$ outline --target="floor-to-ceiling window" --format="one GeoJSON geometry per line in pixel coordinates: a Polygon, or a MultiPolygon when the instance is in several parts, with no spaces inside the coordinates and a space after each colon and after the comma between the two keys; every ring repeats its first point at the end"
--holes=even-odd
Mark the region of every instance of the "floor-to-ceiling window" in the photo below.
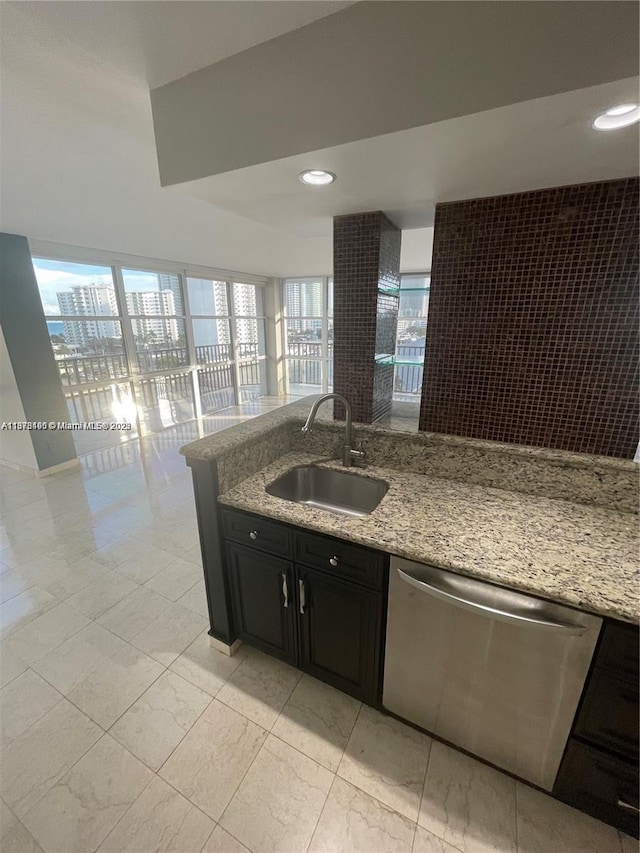
{"type": "MultiPolygon", "coordinates": [[[[282,293],[284,314],[284,343],[287,389],[295,397],[332,390],[333,380],[333,282],[331,277],[304,277],[284,280],[282,293]]],[[[428,311],[430,276],[426,274],[401,275],[394,375],[394,400],[401,402],[418,402],[421,392],[428,311]]]]}
{"type": "Polygon", "coordinates": [[[285,374],[288,393],[294,396],[301,396],[331,390],[333,385],[333,280],[329,277],[307,277],[284,280],[283,286],[285,374]]]}
{"type": "Polygon", "coordinates": [[[173,426],[267,394],[264,302],[261,284],[162,268],[161,262],[140,266],[117,263],[95,263],[36,256],[33,261],[53,350],[73,423],[106,422],[131,422],[131,431],[73,432],[80,453],[173,426]]]}
{"type": "Polygon", "coordinates": [[[422,384],[428,311],[430,278],[428,274],[422,275],[401,275],[400,284],[394,378],[394,400],[401,402],[419,402],[422,384]]]}

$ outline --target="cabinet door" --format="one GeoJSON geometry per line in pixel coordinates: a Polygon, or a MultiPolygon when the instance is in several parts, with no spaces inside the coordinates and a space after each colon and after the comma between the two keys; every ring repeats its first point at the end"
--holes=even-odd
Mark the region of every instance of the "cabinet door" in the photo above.
{"type": "Polygon", "coordinates": [[[637,762],[628,762],[572,738],[568,744],[553,791],[554,795],[565,802],[638,838],[638,815],[640,810],[637,762]]]}
{"type": "Polygon", "coordinates": [[[293,565],[285,560],[234,544],[227,544],[227,561],[230,578],[235,625],[240,638],[274,656],[295,664],[295,597],[293,593],[293,565]]]}
{"type": "Polygon", "coordinates": [[[638,686],[625,675],[621,676],[596,666],[591,675],[580,712],[574,728],[574,734],[616,752],[632,760],[637,760],[639,740],[638,727],[638,686]]]}
{"type": "Polygon", "coordinates": [[[297,566],[297,601],[299,617],[300,647],[300,667],[312,675],[370,704],[377,705],[380,701],[379,679],[381,648],[382,594],[307,568],[297,566]]]}

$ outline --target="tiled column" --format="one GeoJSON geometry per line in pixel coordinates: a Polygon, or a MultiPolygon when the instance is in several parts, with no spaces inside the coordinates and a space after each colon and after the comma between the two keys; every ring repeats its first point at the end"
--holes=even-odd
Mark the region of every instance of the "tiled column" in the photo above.
{"type": "MultiPolygon", "coordinates": [[[[393,391],[393,365],[391,360],[395,350],[398,305],[401,232],[381,211],[334,217],[334,391],[346,397],[352,404],[354,421],[372,423],[390,411],[393,391]]],[[[341,406],[334,409],[336,419],[345,417],[341,406]]]]}

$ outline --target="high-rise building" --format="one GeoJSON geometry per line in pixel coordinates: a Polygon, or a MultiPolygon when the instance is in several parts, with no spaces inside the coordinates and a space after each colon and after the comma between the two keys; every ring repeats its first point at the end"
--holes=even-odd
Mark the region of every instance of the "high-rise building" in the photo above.
{"type": "Polygon", "coordinates": [[[162,291],[169,291],[173,294],[174,312],[179,315],[184,313],[182,306],[183,305],[180,281],[179,276],[172,274],[158,274],[159,288],[162,291]]]}
{"type": "Polygon", "coordinates": [[[323,286],[321,281],[296,281],[292,280],[286,282],[286,314],[290,317],[317,317],[323,315],[323,286]]]}
{"type": "Polygon", "coordinates": [[[126,293],[127,310],[129,315],[136,318],[133,322],[134,334],[145,343],[174,343],[178,337],[178,321],[170,316],[175,313],[174,294],[170,289],[159,291],[135,291],[126,293]]]}
{"type": "MultiPolygon", "coordinates": [[[[115,289],[110,285],[89,284],[91,285],[72,285],[70,291],[63,291],[56,294],[61,316],[75,316],[94,317],[118,315],[118,310],[115,289]]],[[[85,347],[92,339],[101,338],[121,338],[120,324],[114,320],[92,320],[81,321],[64,321],[64,333],[66,344],[85,347]]]]}

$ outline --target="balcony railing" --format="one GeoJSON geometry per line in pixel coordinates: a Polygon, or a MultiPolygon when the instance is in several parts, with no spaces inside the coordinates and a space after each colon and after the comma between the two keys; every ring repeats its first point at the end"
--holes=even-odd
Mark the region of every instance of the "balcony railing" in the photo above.
{"type": "Polygon", "coordinates": [[[56,360],[63,384],[68,386],[107,381],[111,379],[120,379],[128,376],[128,365],[124,354],[116,354],[112,355],[76,356],[57,358],[56,360]]]}
{"type": "MultiPolygon", "coordinates": [[[[129,375],[127,361],[124,354],[81,355],[60,357],[56,359],[63,385],[73,386],[125,378],[129,375]]],[[[137,352],[139,368],[142,373],[149,373],[172,370],[189,365],[188,353],[185,347],[142,350],[137,352]]],[[[196,347],[196,356],[198,365],[221,364],[228,364],[233,361],[232,350],[229,343],[196,347]]],[[[239,360],[258,360],[259,350],[257,343],[242,343],[237,346],[239,360]]]]}

